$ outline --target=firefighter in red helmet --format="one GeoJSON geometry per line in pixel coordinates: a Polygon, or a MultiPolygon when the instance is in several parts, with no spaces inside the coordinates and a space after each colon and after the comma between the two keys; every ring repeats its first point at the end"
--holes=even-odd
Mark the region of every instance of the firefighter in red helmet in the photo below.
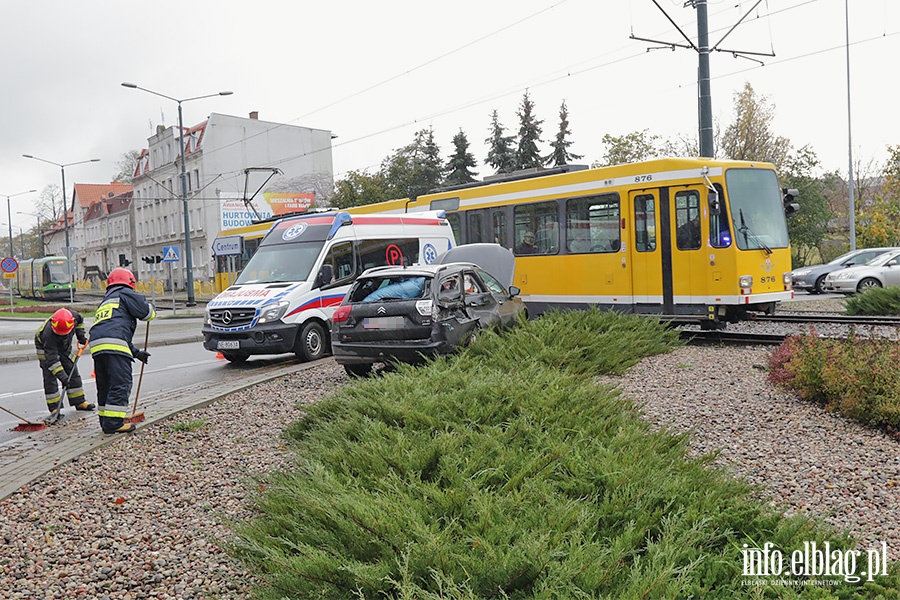
{"type": "Polygon", "coordinates": [[[71,309],[61,308],[41,324],[35,335],[34,341],[38,359],[42,370],[46,403],[51,415],[48,421],[55,422],[61,414],[62,402],[62,393],[58,386],[59,382],[67,395],[70,405],[81,411],[91,411],[96,407],[86,401],[82,380],[75,363],[77,348],[73,347],[73,338],[77,338],[78,344],[82,346],[87,344],[83,316],[71,309]]]}
{"type": "Polygon", "coordinates": [[[136,425],[125,422],[132,381],[132,363],[135,358],[146,364],[150,354],[135,347],[132,342],[138,320],[149,321],[156,317],[155,309],[144,296],[135,292],[135,278],[132,272],[125,268],[119,267],[112,270],[107,279],[106,295],[97,310],[90,332],[92,342],[90,348],[94,364],[98,398],[98,414],[102,431],[108,434],[132,432],[136,425]]]}

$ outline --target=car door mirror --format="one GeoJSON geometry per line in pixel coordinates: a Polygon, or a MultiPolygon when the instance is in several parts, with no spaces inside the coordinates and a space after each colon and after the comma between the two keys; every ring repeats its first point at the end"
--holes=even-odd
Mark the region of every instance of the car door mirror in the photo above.
{"type": "Polygon", "coordinates": [[[334,278],[334,267],[330,264],[323,264],[318,273],[317,274],[314,284],[314,288],[320,288],[331,283],[334,278]]]}
{"type": "Polygon", "coordinates": [[[509,298],[511,299],[519,295],[521,292],[520,288],[516,286],[510,286],[509,291],[509,298]]]}

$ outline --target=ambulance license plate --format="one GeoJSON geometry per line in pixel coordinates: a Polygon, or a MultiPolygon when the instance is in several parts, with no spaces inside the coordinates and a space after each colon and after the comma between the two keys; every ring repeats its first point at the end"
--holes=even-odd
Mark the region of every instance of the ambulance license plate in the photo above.
{"type": "Polygon", "coordinates": [[[219,340],[216,346],[218,350],[236,350],[240,348],[240,344],[239,340],[219,340]]]}

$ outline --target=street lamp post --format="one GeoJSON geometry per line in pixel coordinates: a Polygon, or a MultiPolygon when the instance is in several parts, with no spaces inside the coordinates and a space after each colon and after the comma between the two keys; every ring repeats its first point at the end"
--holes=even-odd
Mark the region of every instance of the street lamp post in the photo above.
{"type": "Polygon", "coordinates": [[[65,172],[65,167],[77,165],[92,162],[100,162],[99,158],[90,159],[71,163],[61,164],[31,155],[23,154],[23,157],[40,161],[60,167],[62,179],[62,188],[64,216],[65,242],[65,252],[67,260],[67,285],[69,285],[70,299],[70,303],[74,301],[74,294],[73,277],[71,265],[71,253],[69,237],[68,216],[69,212],[66,195],[65,172]]]}
{"type": "MultiPolygon", "coordinates": [[[[15,227],[19,229],[20,233],[19,233],[21,249],[21,257],[19,261],[23,260],[26,254],[25,250],[24,229],[20,226],[16,225],[15,227]]],[[[0,225],[7,225],[7,223],[0,223],[0,225]]]]}
{"type": "Polygon", "coordinates": [[[184,131],[182,111],[182,102],[219,96],[231,95],[233,91],[222,91],[217,93],[183,99],[179,99],[151,90],[144,88],[129,82],[122,82],[122,86],[127,88],[140,90],[176,102],[178,111],[178,123],[180,135],[181,183],[182,198],[183,204],[185,256],[187,274],[186,279],[187,306],[195,306],[195,301],[193,283],[193,269],[190,233],[190,220],[188,203],[186,173],[185,156],[184,131]]]}
{"type": "Polygon", "coordinates": [[[40,223],[41,216],[38,214],[20,211],[17,211],[17,214],[32,216],[36,218],[36,225],[35,232],[39,246],[38,253],[40,255],[35,258],[43,258],[44,251],[43,238],[40,223]]]}
{"type": "Polygon", "coordinates": [[[29,193],[33,193],[38,190],[30,190],[10,195],[6,195],[0,194],[0,196],[5,196],[7,200],[8,217],[9,225],[9,256],[12,257],[14,256],[14,251],[13,247],[12,234],[11,213],[10,202],[11,197],[13,197],[29,193]]]}

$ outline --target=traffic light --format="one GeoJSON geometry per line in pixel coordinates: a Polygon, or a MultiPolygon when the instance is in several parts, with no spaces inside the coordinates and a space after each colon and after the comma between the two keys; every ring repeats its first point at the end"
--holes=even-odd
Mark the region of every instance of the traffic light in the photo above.
{"type": "Polygon", "coordinates": [[[799,191],[796,189],[792,189],[782,188],[784,211],[786,216],[789,216],[801,209],[799,203],[794,201],[799,195],[799,191]]]}
{"type": "Polygon", "coordinates": [[[119,266],[122,267],[127,267],[132,264],[132,261],[128,260],[123,254],[119,254],[119,266]]]}
{"type": "Polygon", "coordinates": [[[157,255],[153,258],[155,259],[154,261],[155,263],[159,263],[162,262],[163,258],[162,256],[158,255],[157,255]]]}
{"type": "Polygon", "coordinates": [[[142,256],[141,259],[144,263],[152,264],[156,261],[154,261],[154,257],[148,256],[142,256]]]}

